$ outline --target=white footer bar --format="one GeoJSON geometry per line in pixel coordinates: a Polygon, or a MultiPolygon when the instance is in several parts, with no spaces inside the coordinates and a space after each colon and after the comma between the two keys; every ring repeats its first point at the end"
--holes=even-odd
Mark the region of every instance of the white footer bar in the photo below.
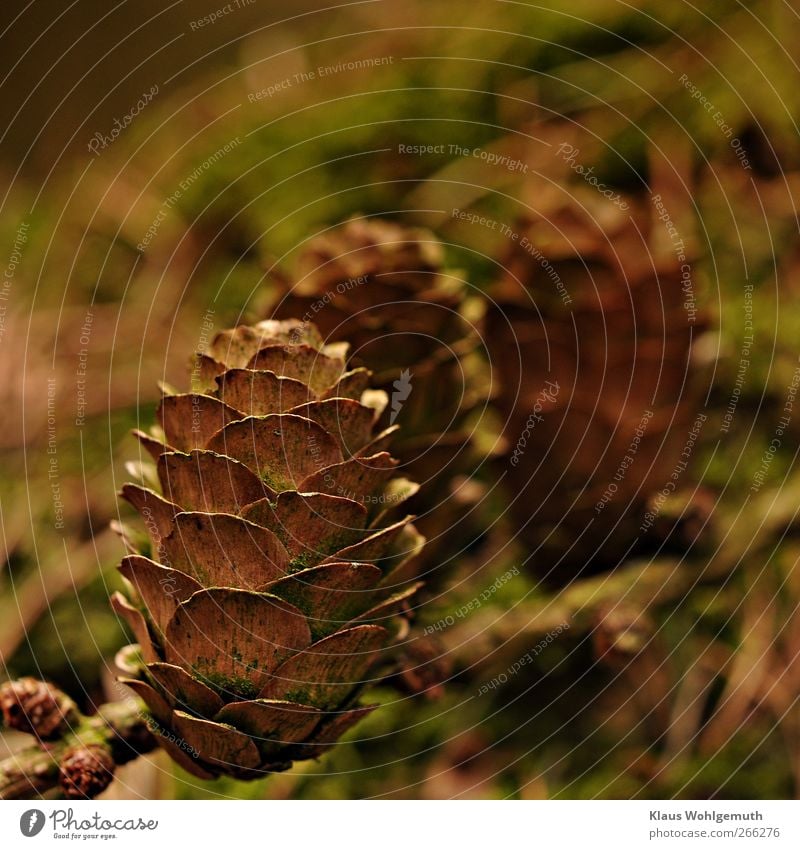
{"type": "Polygon", "coordinates": [[[80,843],[167,846],[177,849],[230,849],[247,845],[263,849],[298,847],[305,849],[452,849],[494,849],[576,847],[619,849],[651,847],[784,847],[800,847],[800,802],[782,801],[659,802],[571,801],[489,801],[419,802],[249,801],[9,802],[0,803],[0,847],[80,843]]]}

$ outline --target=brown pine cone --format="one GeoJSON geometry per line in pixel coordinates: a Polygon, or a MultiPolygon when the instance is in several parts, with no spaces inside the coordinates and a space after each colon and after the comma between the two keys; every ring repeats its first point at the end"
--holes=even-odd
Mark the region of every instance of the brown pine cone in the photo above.
{"type": "Polygon", "coordinates": [[[141,514],[150,539],[136,548],[133,534],[121,528],[132,551],[119,568],[130,585],[132,603],[118,593],[113,599],[115,610],[126,619],[139,644],[121,653],[119,663],[133,676],[123,680],[146,702],[154,720],[153,735],[178,763],[200,778],[224,774],[247,779],[288,768],[293,761],[318,757],[377,705],[359,705],[359,695],[378,665],[392,659],[393,643],[407,631],[407,603],[417,589],[415,556],[424,541],[406,516],[393,515],[414,486],[395,476],[396,460],[385,450],[392,434],[375,426],[387,396],[368,388],[370,373],[363,368],[347,369],[347,345],[324,344],[316,326],[298,321],[267,321],[220,333],[196,364],[194,393],[165,395],[158,412],[160,428],[138,436],[156,463],[145,474],[161,491],[128,484],[122,494],[141,514]]]}
{"type": "Polygon", "coordinates": [[[32,734],[43,740],[55,739],[67,732],[78,720],[78,712],[75,703],[59,689],[50,684],[30,677],[7,682],[0,686],[0,707],[5,725],[10,728],[32,734]]]}
{"type": "Polygon", "coordinates": [[[626,210],[588,189],[550,199],[551,206],[532,213],[516,227],[520,237],[505,259],[505,273],[492,290],[496,300],[487,317],[487,342],[500,387],[496,402],[504,418],[508,454],[504,463],[515,530],[528,545],[534,570],[549,582],[561,585],[576,576],[613,567],[647,543],[647,528],[642,524],[648,498],[668,484],[674,474],[685,485],[686,445],[699,413],[701,383],[692,353],[707,324],[692,300],[697,297],[688,245],[658,217],[672,202],[625,198],[626,210]],[[665,246],[664,232],[674,234],[665,246]]]}
{"type": "Polygon", "coordinates": [[[59,779],[62,792],[66,798],[77,799],[93,799],[106,789],[114,778],[115,762],[109,751],[104,746],[91,744],[84,746],[78,746],[65,754],[61,762],[59,779]]]}

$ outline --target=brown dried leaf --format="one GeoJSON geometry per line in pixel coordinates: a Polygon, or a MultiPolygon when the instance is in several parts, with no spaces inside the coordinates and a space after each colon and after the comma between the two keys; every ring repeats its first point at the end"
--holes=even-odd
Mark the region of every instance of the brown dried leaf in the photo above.
{"type": "MultiPolygon", "coordinates": [[[[364,539],[338,552],[322,562],[330,562],[334,559],[374,563],[387,557],[396,550],[397,543],[402,537],[404,530],[413,520],[413,516],[409,516],[385,528],[374,532],[364,539]]],[[[406,554],[411,552],[406,550],[406,554]]]]}
{"type": "Polygon", "coordinates": [[[216,378],[225,371],[225,365],[222,363],[204,354],[197,354],[193,360],[192,383],[192,388],[194,391],[209,392],[216,388],[216,378]]]}
{"type": "Polygon", "coordinates": [[[141,680],[124,677],[118,677],[118,681],[131,689],[137,697],[141,698],[145,703],[154,719],[161,725],[168,725],[171,720],[172,711],[169,705],[161,695],[152,687],[147,683],[141,680]]]}
{"type": "Polygon", "coordinates": [[[243,368],[258,351],[262,344],[263,334],[250,327],[243,325],[218,333],[212,341],[209,350],[214,359],[229,368],[243,368]]]}
{"type": "Polygon", "coordinates": [[[382,496],[383,508],[375,516],[371,522],[371,527],[375,527],[379,526],[390,512],[418,493],[420,486],[415,482],[403,477],[390,479],[383,491],[382,496]]]}
{"type": "Polygon", "coordinates": [[[154,550],[156,550],[161,538],[172,532],[174,516],[181,510],[177,505],[165,499],[154,491],[127,482],[122,488],[120,495],[134,507],[141,516],[144,522],[154,550]]]}
{"type": "Polygon", "coordinates": [[[406,584],[416,576],[420,565],[416,558],[423,548],[426,542],[425,537],[419,533],[414,525],[406,523],[391,546],[388,555],[382,559],[380,565],[385,575],[379,585],[384,590],[390,591],[406,584]]]}
{"type": "Polygon", "coordinates": [[[339,397],[360,400],[363,393],[368,387],[370,379],[372,373],[367,368],[360,367],[344,374],[336,385],[326,392],[324,397],[329,398],[339,397]]]}
{"type": "Polygon", "coordinates": [[[268,699],[230,703],[221,709],[216,717],[216,721],[225,723],[240,729],[255,739],[256,744],[264,757],[279,753],[282,746],[301,742],[309,736],[319,722],[322,715],[318,709],[308,705],[268,699]]]}
{"type": "Polygon", "coordinates": [[[363,447],[361,454],[365,456],[387,451],[393,440],[394,435],[400,430],[400,425],[392,425],[379,433],[363,447]]]}
{"type": "Polygon", "coordinates": [[[216,774],[204,768],[199,762],[197,753],[192,749],[193,754],[189,754],[180,744],[173,741],[170,736],[165,735],[174,733],[168,726],[163,730],[167,733],[156,734],[156,738],[160,747],[166,751],[171,759],[176,762],[179,766],[192,775],[202,780],[210,780],[216,778],[216,774]]]}
{"type": "Polygon", "coordinates": [[[300,344],[306,344],[316,348],[321,348],[323,344],[323,339],[316,325],[310,322],[299,319],[290,318],[281,320],[267,319],[258,323],[254,328],[262,334],[261,348],[269,344],[295,345],[300,344]]]}
{"type": "Polygon", "coordinates": [[[403,590],[396,593],[356,618],[352,623],[367,622],[379,623],[391,631],[391,623],[388,621],[393,619],[407,607],[408,600],[423,586],[423,582],[419,581],[403,590]]]}
{"type": "Polygon", "coordinates": [[[346,732],[380,705],[374,704],[360,707],[354,709],[330,714],[331,718],[325,722],[321,723],[314,736],[313,742],[308,742],[302,745],[293,756],[297,760],[316,758],[332,747],[346,732]]]}
{"type": "Polygon", "coordinates": [[[138,429],[134,429],[132,433],[148,453],[154,462],[157,461],[159,456],[166,451],[171,449],[157,438],[138,429]]]}

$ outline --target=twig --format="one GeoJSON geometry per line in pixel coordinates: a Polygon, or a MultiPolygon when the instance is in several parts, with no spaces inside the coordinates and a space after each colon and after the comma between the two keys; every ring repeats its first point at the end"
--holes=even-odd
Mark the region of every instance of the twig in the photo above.
{"type": "Polygon", "coordinates": [[[719,583],[727,579],[745,560],[777,540],[789,529],[797,526],[800,515],[800,475],[796,475],[786,481],[780,492],[769,491],[743,505],[747,512],[747,522],[741,521],[740,511],[731,510],[717,520],[717,533],[725,542],[701,569],[692,561],[661,558],[655,561],[636,562],[607,574],[581,580],[548,599],[521,603],[502,615],[496,608],[478,612],[467,621],[444,632],[442,642],[456,663],[473,666],[478,658],[490,658],[489,663],[497,662],[498,654],[516,651],[521,642],[529,643],[546,635],[566,622],[577,631],[592,629],[599,613],[621,601],[643,613],[663,605],[679,601],[699,585],[719,583]]]}
{"type": "Polygon", "coordinates": [[[0,800],[34,798],[60,785],[62,764],[67,754],[77,749],[98,746],[109,753],[115,765],[121,765],[156,748],[156,741],[148,729],[146,712],[136,699],[104,704],[96,715],[82,718],[71,732],[51,744],[43,742],[26,748],[0,762],[0,800]]]}
{"type": "Polygon", "coordinates": [[[600,611],[621,601],[645,613],[652,608],[681,599],[696,585],[719,581],[729,569],[729,563],[711,564],[701,572],[695,571],[689,564],[663,559],[653,563],[637,563],[608,574],[582,580],[546,600],[538,599],[533,603],[524,601],[502,615],[496,608],[477,613],[468,620],[444,632],[441,639],[457,662],[474,663],[476,658],[488,657],[500,648],[515,647],[519,641],[529,642],[546,635],[567,621],[571,630],[590,630],[600,611]]]}

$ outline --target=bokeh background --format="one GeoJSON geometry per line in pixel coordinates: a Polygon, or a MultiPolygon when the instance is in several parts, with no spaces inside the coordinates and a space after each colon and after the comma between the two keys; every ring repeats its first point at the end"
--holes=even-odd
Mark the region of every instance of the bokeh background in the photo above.
{"type": "MultiPolygon", "coordinates": [[[[210,331],[267,317],[301,274],[312,241],[350,218],[428,228],[441,245],[448,279],[459,281],[456,309],[467,324],[458,382],[415,395],[404,416],[430,417],[455,389],[458,427],[470,446],[433,474],[427,592],[415,611],[407,665],[371,692],[383,705],[323,759],[256,783],[197,782],[157,754],[125,767],[107,795],[126,798],[784,798],[800,794],[800,584],[798,539],[800,416],[798,196],[800,192],[800,13],[793,2],[543,2],[421,0],[282,5],[265,0],[102,3],[33,1],[0,9],[3,114],[0,130],[0,391],[2,398],[0,505],[0,674],[45,676],[65,688],[86,710],[121,693],[113,683],[113,655],[127,637],[107,602],[124,548],[108,525],[130,517],[115,495],[140,452],[129,430],[151,424],[161,382],[186,386],[188,360],[210,331]]],[[[377,329],[364,361],[406,355],[408,339],[377,329]]]]}

